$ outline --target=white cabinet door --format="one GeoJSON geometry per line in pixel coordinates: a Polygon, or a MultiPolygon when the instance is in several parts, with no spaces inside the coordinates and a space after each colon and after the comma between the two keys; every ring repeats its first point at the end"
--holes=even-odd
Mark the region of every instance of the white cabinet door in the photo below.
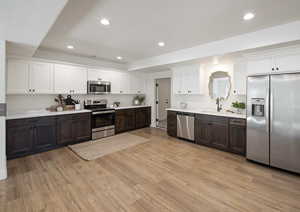
{"type": "Polygon", "coordinates": [[[8,60],[7,69],[7,93],[10,94],[25,94],[29,93],[29,62],[18,60],[8,60]]]}
{"type": "Polygon", "coordinates": [[[187,95],[194,94],[201,94],[201,78],[200,67],[197,63],[197,65],[190,65],[179,67],[174,70],[173,71],[173,93],[176,94],[189,94],[187,95]]]}
{"type": "Polygon", "coordinates": [[[112,72],[110,76],[112,78],[109,80],[111,83],[111,92],[117,94],[129,94],[130,92],[130,77],[128,73],[124,72],[112,72]]]}
{"type": "Polygon", "coordinates": [[[96,81],[98,80],[105,81],[109,81],[111,77],[110,76],[111,71],[102,70],[94,69],[89,69],[88,72],[88,80],[96,81]]]}
{"type": "Polygon", "coordinates": [[[78,67],[75,67],[70,70],[71,72],[71,83],[70,81],[71,87],[73,92],[71,93],[80,94],[87,94],[87,69],[78,67]]]}
{"type": "Polygon", "coordinates": [[[183,92],[182,88],[183,76],[182,72],[179,68],[179,70],[173,70],[172,78],[173,82],[172,81],[173,93],[176,94],[182,94],[183,92]]]}
{"type": "Polygon", "coordinates": [[[72,72],[71,72],[69,67],[67,66],[59,65],[55,65],[54,72],[54,89],[55,93],[62,94],[70,94],[72,89],[71,80],[70,80],[72,77],[72,72]]]}
{"type": "Polygon", "coordinates": [[[30,65],[29,83],[29,87],[33,93],[40,94],[51,94],[54,92],[53,85],[53,65],[48,63],[31,62],[30,65]]]}
{"type": "Polygon", "coordinates": [[[249,60],[247,66],[247,75],[262,74],[268,74],[272,72],[272,68],[274,67],[274,61],[272,57],[266,57],[264,58],[260,58],[252,60],[249,60]]]}
{"type": "Polygon", "coordinates": [[[200,71],[199,67],[195,66],[197,67],[191,67],[193,68],[185,73],[185,77],[183,77],[184,81],[184,87],[186,88],[186,92],[184,93],[191,94],[201,94],[201,84],[200,71]]]}
{"type": "Polygon", "coordinates": [[[234,64],[233,77],[233,93],[236,95],[246,95],[247,74],[246,71],[247,71],[247,67],[246,63],[241,61],[234,64]]]}
{"type": "Polygon", "coordinates": [[[86,94],[87,92],[87,73],[86,69],[78,67],[69,66],[61,65],[55,65],[54,76],[54,85],[55,93],[68,94],[86,94]]]}
{"type": "Polygon", "coordinates": [[[283,72],[287,72],[300,71],[300,53],[295,53],[293,54],[287,54],[275,57],[275,63],[276,71],[283,72]]]}
{"type": "Polygon", "coordinates": [[[130,74],[130,93],[133,94],[144,94],[145,92],[145,78],[143,76],[136,74],[130,74]]]}

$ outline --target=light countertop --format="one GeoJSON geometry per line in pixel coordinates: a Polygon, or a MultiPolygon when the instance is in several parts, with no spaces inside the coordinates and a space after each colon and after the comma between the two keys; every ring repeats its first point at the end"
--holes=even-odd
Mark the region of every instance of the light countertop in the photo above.
{"type": "Polygon", "coordinates": [[[218,116],[233,118],[237,118],[246,119],[246,114],[240,114],[227,112],[223,111],[219,112],[215,111],[212,109],[187,109],[173,108],[169,108],[166,110],[181,112],[191,113],[198,114],[202,114],[218,116]]]}
{"type": "Polygon", "coordinates": [[[20,112],[12,113],[8,113],[6,117],[6,120],[18,119],[27,118],[42,117],[47,116],[51,116],[66,115],[71,114],[84,113],[91,112],[90,110],[86,110],[82,109],[84,110],[74,110],[58,112],[52,112],[45,110],[36,110],[20,112]]]}
{"type": "Polygon", "coordinates": [[[116,110],[127,109],[139,108],[148,107],[152,107],[149,105],[142,105],[138,106],[124,106],[111,108],[116,110]]]}

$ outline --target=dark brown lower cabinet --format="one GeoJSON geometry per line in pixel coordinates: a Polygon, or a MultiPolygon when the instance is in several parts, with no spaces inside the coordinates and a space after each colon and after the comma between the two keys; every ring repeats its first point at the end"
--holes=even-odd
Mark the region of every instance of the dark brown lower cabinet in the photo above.
{"type": "Polygon", "coordinates": [[[90,140],[91,138],[91,114],[89,113],[83,113],[85,114],[72,115],[68,115],[60,117],[57,120],[57,143],[60,145],[79,142],[82,141],[90,140]]]}
{"type": "Polygon", "coordinates": [[[72,115],[68,115],[54,116],[34,118],[23,119],[7,120],[6,135],[6,146],[7,158],[10,159],[49,150],[65,144],[73,143],[86,140],[90,140],[91,136],[91,113],[83,113],[85,114],[72,115]]]}
{"type": "Polygon", "coordinates": [[[135,128],[137,129],[147,127],[151,124],[151,109],[150,107],[146,107],[144,108],[137,108],[135,111],[135,128]]]}
{"type": "Polygon", "coordinates": [[[211,137],[211,124],[208,122],[204,120],[202,120],[198,118],[196,118],[195,121],[195,141],[197,144],[206,145],[210,145],[211,137]]]}
{"type": "Polygon", "coordinates": [[[229,135],[230,133],[229,146],[231,151],[238,154],[245,155],[246,153],[246,120],[240,119],[230,119],[230,126],[229,135]]]}
{"type": "Polygon", "coordinates": [[[177,112],[173,111],[168,111],[167,114],[167,132],[169,136],[171,136],[176,137],[177,135],[177,112]]]}
{"type": "Polygon", "coordinates": [[[229,146],[228,129],[228,120],[223,118],[220,118],[219,121],[215,121],[211,123],[211,131],[210,135],[211,145],[216,148],[224,150],[228,150],[229,146]]]}
{"type": "Polygon", "coordinates": [[[198,144],[204,145],[216,148],[222,150],[243,155],[245,155],[246,145],[246,120],[243,119],[231,118],[199,114],[196,114],[195,123],[195,142],[198,144]]]}
{"type": "MultiPolygon", "coordinates": [[[[19,125],[10,121],[9,120],[7,124],[6,135],[6,141],[7,139],[6,146],[6,151],[7,157],[8,159],[12,158],[16,156],[21,156],[29,153],[33,151],[33,144],[34,140],[33,136],[34,134],[32,125],[19,125]]],[[[25,123],[27,122],[22,122],[25,123]]]]}
{"type": "Polygon", "coordinates": [[[14,120],[8,120],[7,123],[6,133],[7,155],[8,159],[30,154],[37,152],[45,151],[52,148],[56,145],[56,119],[53,117],[43,117],[41,118],[20,119],[14,120]]]}
{"type": "Polygon", "coordinates": [[[51,148],[56,145],[56,119],[51,117],[52,118],[41,118],[36,121],[34,131],[34,149],[38,151],[43,150],[45,150],[51,148]]]}
{"type": "Polygon", "coordinates": [[[116,110],[115,125],[116,134],[117,133],[119,133],[150,126],[151,122],[151,107],[141,107],[141,108],[121,109],[116,110]]]}

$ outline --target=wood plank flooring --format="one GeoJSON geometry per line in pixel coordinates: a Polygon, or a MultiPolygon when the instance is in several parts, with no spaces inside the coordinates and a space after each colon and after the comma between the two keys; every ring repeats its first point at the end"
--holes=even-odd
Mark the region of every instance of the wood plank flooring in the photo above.
{"type": "Polygon", "coordinates": [[[196,145],[168,137],[164,131],[148,128],[131,132],[134,134],[149,138],[150,141],[125,150],[108,155],[93,161],[84,161],[79,158],[67,148],[63,148],[35,155],[8,161],[8,167],[9,179],[0,182],[0,211],[6,212],[31,211],[68,211],[109,212],[178,211],[182,212],[189,211],[223,211],[230,212],[241,211],[245,212],[274,211],[295,212],[300,210],[300,177],[285,172],[272,169],[248,162],[243,157],[196,145]]]}

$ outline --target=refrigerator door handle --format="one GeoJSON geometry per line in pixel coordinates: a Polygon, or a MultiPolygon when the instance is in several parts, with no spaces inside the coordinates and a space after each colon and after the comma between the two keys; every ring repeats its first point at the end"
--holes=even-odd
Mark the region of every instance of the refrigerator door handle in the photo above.
{"type": "Polygon", "coordinates": [[[269,122],[270,124],[269,119],[270,118],[269,115],[270,99],[269,91],[266,96],[265,107],[265,123],[266,131],[268,134],[270,129],[269,122]]]}
{"type": "Polygon", "coordinates": [[[273,99],[273,93],[271,89],[270,94],[270,124],[269,122],[270,134],[272,132],[273,118],[273,108],[274,104],[273,99]]]}

